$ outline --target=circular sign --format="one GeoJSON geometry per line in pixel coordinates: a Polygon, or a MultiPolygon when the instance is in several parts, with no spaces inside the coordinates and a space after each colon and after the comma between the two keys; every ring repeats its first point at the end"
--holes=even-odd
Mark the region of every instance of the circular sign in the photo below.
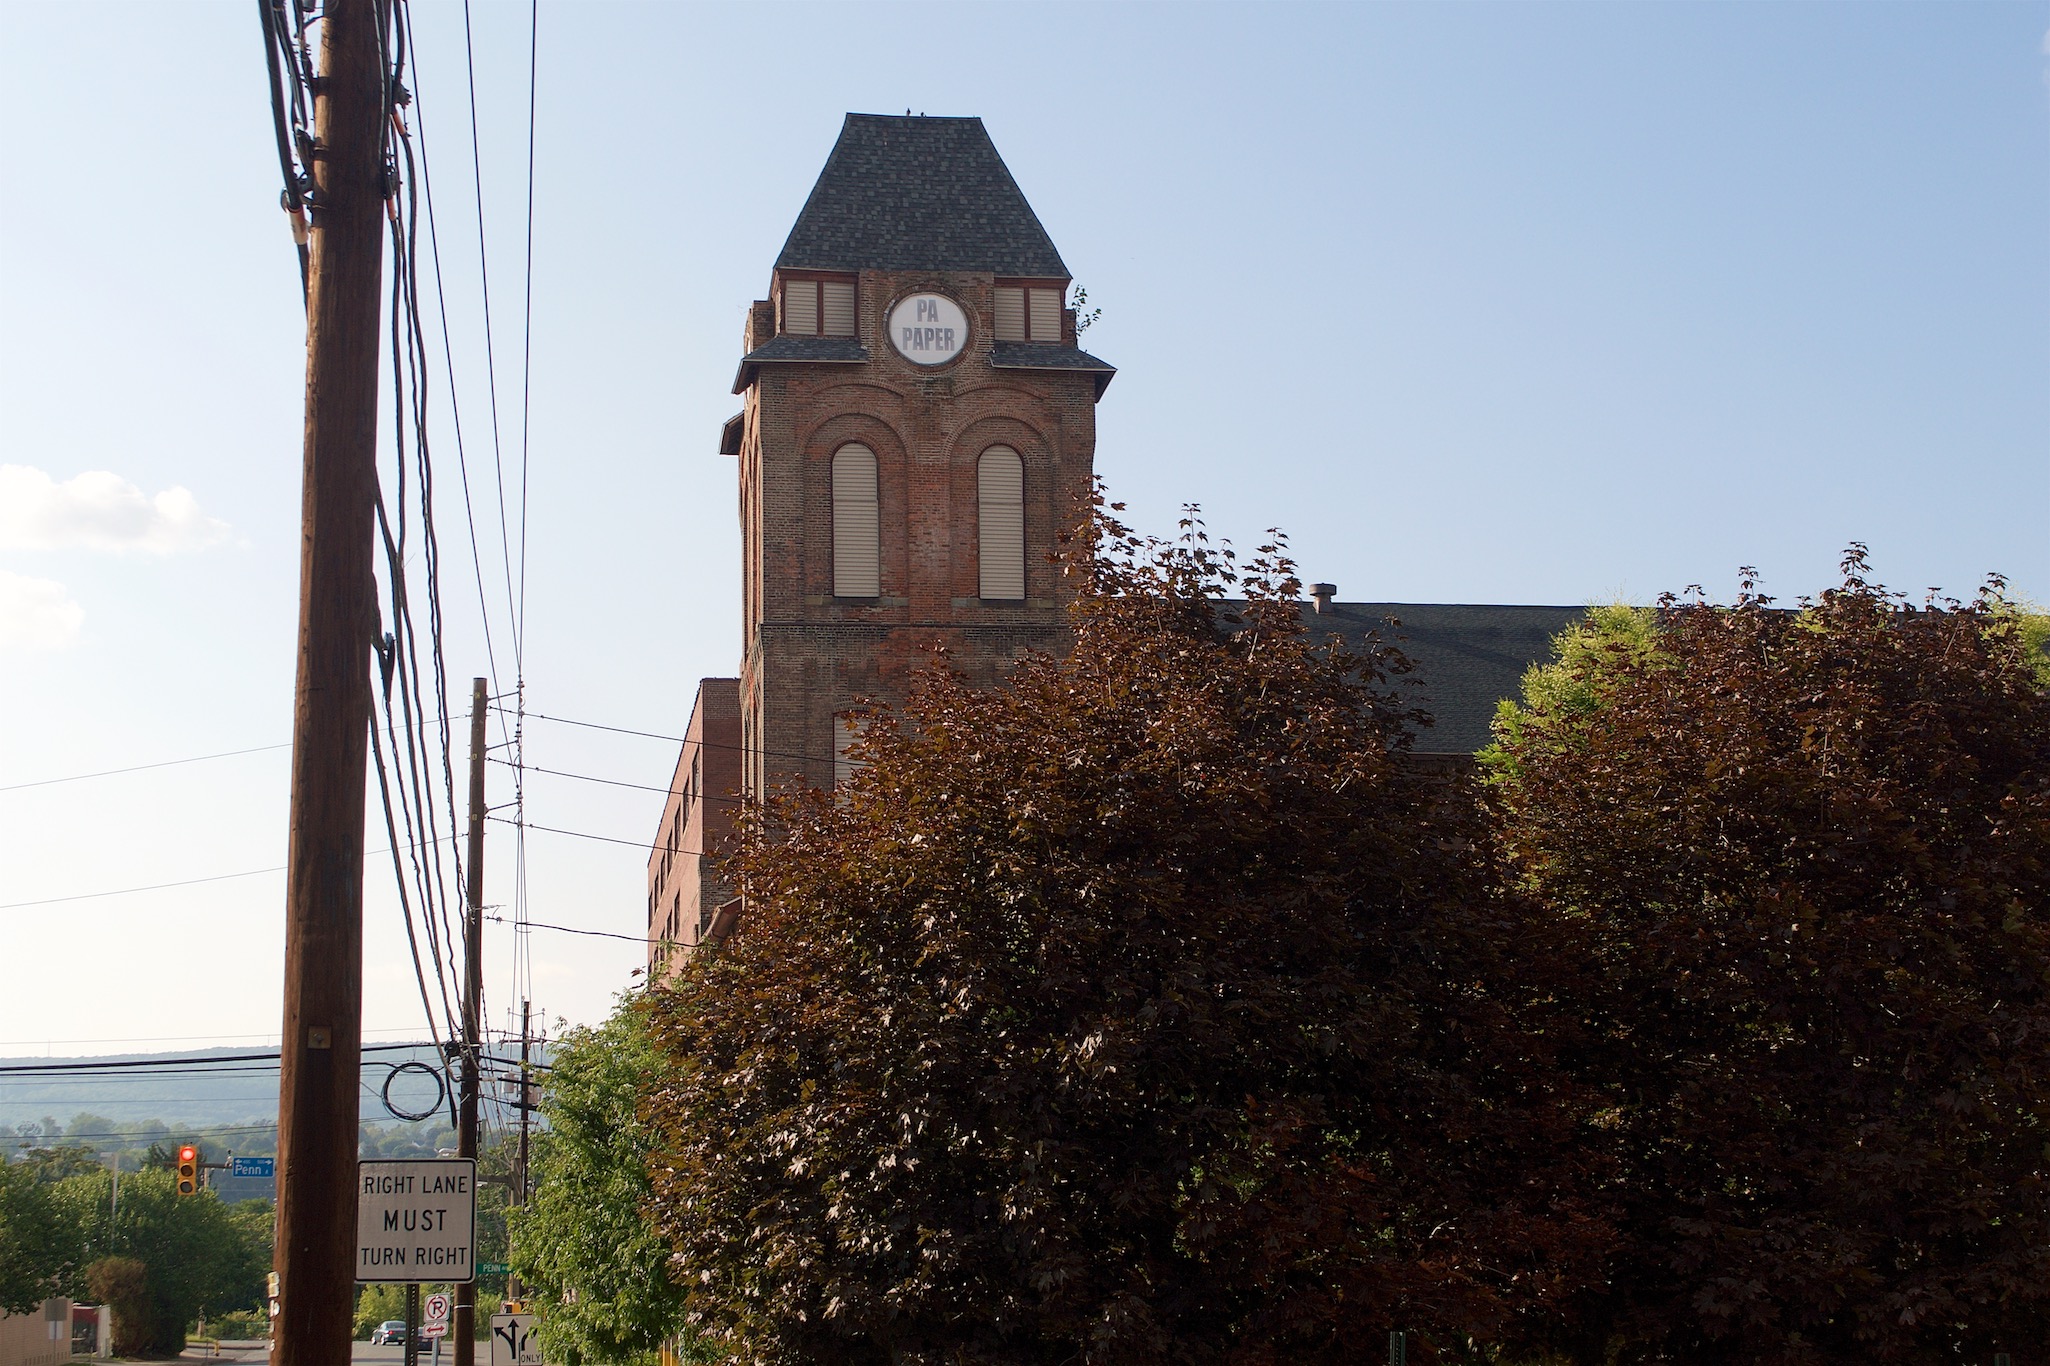
{"type": "Polygon", "coordinates": [[[449,1295],[440,1293],[427,1295],[423,1302],[423,1320],[429,1324],[445,1322],[450,1316],[451,1302],[449,1295]]]}
{"type": "Polygon", "coordinates": [[[934,366],[949,362],[962,353],[968,342],[968,319],[963,309],[948,297],[932,293],[921,293],[905,297],[893,306],[888,316],[887,327],[893,347],[908,360],[923,366],[934,366]]]}

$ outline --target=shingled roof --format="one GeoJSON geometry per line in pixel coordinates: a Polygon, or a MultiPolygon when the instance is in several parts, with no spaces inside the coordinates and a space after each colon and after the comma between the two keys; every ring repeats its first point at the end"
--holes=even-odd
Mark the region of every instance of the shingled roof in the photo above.
{"type": "Polygon", "coordinates": [[[1314,636],[1332,632],[1357,645],[1371,634],[1399,649],[1417,667],[1409,677],[1420,685],[1404,689],[1406,696],[1433,716],[1434,725],[1418,734],[1414,745],[1421,753],[1472,754],[1491,741],[1490,725],[1500,699],[1521,699],[1521,677],[1532,665],[1552,660],[1552,638],[1587,615],[1583,607],[1463,604],[1332,603],[1321,613],[1305,605],[1304,620],[1314,636]]]}
{"type": "Polygon", "coordinates": [[[921,269],[990,272],[996,275],[1069,279],[1069,274],[1053,243],[1019,189],[978,118],[866,115],[849,113],[838,140],[776,262],[776,268],[844,271],[921,269]]]}

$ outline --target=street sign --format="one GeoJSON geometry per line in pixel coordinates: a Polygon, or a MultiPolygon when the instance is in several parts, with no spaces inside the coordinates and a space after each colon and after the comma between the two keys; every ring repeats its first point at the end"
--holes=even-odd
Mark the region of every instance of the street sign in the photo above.
{"type": "Polygon", "coordinates": [[[229,1161],[229,1175],[234,1178],[252,1178],[256,1179],[275,1178],[275,1159],[271,1157],[231,1157],[229,1161]]]}
{"type": "Polygon", "coordinates": [[[483,1276],[506,1275],[511,1271],[508,1263],[500,1262],[478,1263],[477,1274],[483,1276]]]}
{"type": "Polygon", "coordinates": [[[543,1366],[539,1342],[534,1330],[533,1316],[526,1314],[496,1314],[491,1318],[491,1366],[543,1366]]]}
{"type": "Polygon", "coordinates": [[[468,1283],[474,1279],[475,1159],[359,1161],[356,1280],[360,1282],[437,1282],[468,1283]]]}
{"type": "Polygon", "coordinates": [[[452,1304],[450,1296],[443,1293],[435,1293],[425,1297],[423,1301],[421,1335],[426,1338],[438,1338],[447,1335],[452,1304]]]}

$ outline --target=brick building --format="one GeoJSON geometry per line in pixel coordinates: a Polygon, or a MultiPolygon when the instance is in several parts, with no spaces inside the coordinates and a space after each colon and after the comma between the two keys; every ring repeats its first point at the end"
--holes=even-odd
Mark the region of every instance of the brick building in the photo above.
{"type": "MultiPolygon", "coordinates": [[[[1022,653],[1063,648],[1066,588],[1048,559],[1059,531],[1083,515],[1094,474],[1095,409],[1115,371],[1078,347],[1066,266],[977,119],[850,115],[770,274],[769,296],[750,307],[734,389],[745,406],[723,426],[720,453],[737,458],[744,572],[740,676],[702,681],[649,863],[650,964],[723,933],[733,898],[702,854],[730,830],[736,801],[789,783],[826,788],[839,778],[850,733],[839,716],[861,699],[897,700],[936,647],[973,680],[993,684],[1022,653]]],[[[1339,604],[1318,584],[1318,625],[1352,636],[1399,617],[1440,722],[1419,748],[1469,754],[1486,740],[1486,718],[1577,609],[1339,604]]]]}

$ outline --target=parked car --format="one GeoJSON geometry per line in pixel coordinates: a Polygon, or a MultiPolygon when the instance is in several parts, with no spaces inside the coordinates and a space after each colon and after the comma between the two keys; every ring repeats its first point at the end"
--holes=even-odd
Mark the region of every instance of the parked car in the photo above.
{"type": "Polygon", "coordinates": [[[404,1345],[407,1337],[407,1328],[405,1322],[400,1320],[389,1320],[383,1322],[372,1332],[369,1340],[372,1345],[404,1345]]]}

